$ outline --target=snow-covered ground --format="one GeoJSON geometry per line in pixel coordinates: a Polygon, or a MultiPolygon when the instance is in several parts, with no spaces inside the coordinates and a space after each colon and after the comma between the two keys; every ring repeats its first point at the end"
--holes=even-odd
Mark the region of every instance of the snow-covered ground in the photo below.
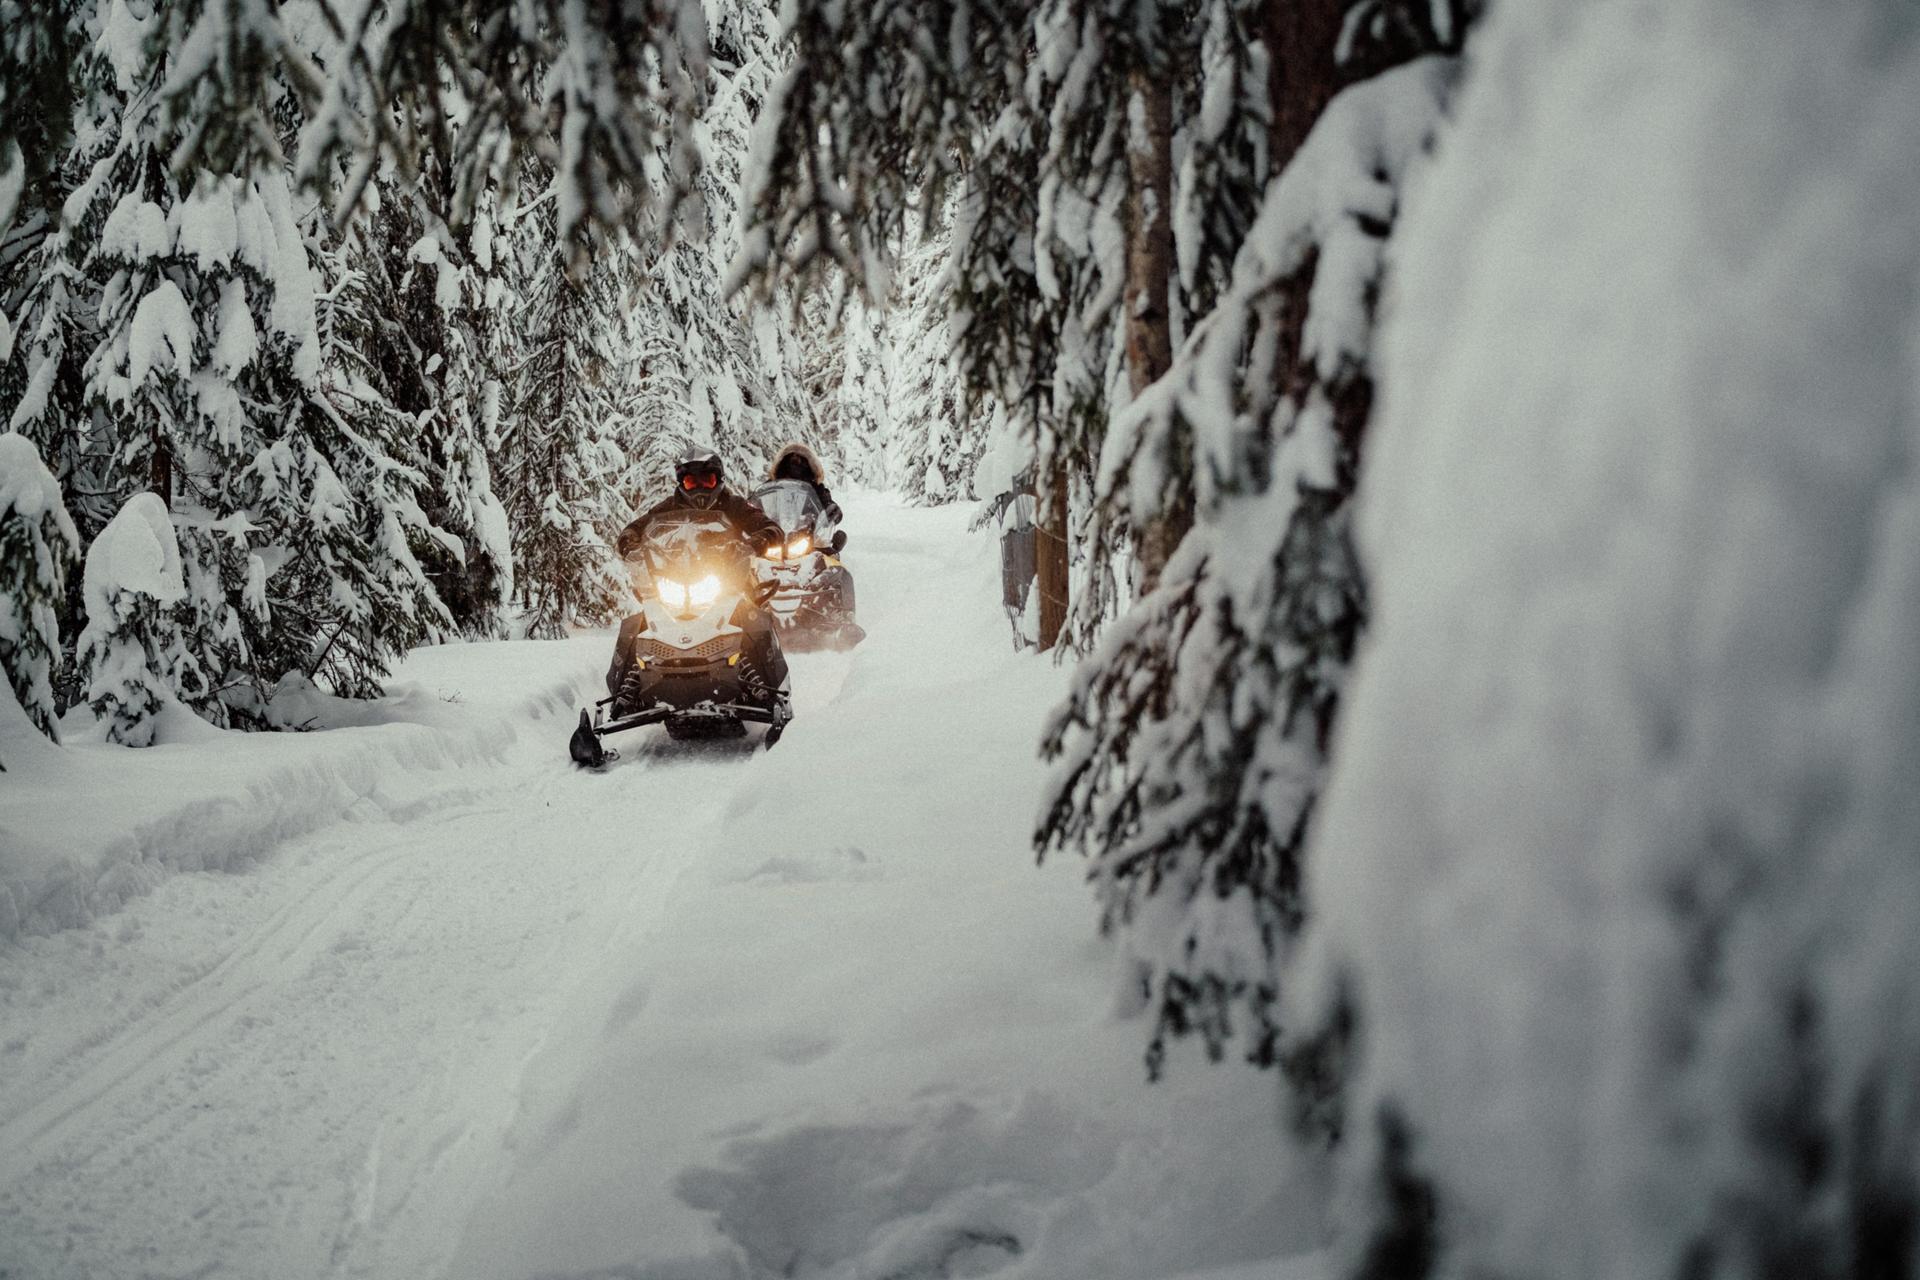
{"type": "MultiPolygon", "coordinates": [[[[1158,1278],[1205,1271],[1219,1280],[1318,1280],[1324,1192],[1319,1168],[1286,1147],[1271,1076],[1183,1062],[1158,1086],[1141,1080],[1139,1026],[1115,1016],[1115,972],[1075,865],[1034,867],[1025,847],[1040,779],[1032,741],[1063,676],[1047,661],[1008,650],[991,543],[964,533],[964,510],[916,511],[877,498],[852,504],[850,553],[870,639],[855,653],[795,658],[796,723],[776,752],[646,742],[603,776],[566,765],[567,709],[596,682],[607,638],[438,648],[413,655],[365,724],[300,735],[241,736],[174,726],[173,741],[141,752],[92,744],[39,754],[0,786],[0,1081],[0,1276],[759,1277],[1158,1278]]],[[[340,708],[316,704],[315,723],[340,724],[340,708]]]]}

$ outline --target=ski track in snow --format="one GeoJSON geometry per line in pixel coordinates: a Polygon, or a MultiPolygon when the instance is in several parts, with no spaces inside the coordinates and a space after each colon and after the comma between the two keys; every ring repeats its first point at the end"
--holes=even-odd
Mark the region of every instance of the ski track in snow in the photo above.
{"type": "Polygon", "coordinates": [[[1219,1076],[1199,1075],[1198,1092],[1140,1086],[1135,1024],[1112,1024],[1100,1002],[1109,973],[1074,866],[1037,877],[1021,847],[1033,793],[1032,728],[1059,681],[1047,663],[1011,658],[991,599],[998,573],[959,511],[912,512],[875,502],[851,527],[869,641],[855,653],[795,655],[796,722],[779,750],[630,734],[605,774],[579,774],[564,762],[565,718],[535,720],[501,758],[404,807],[365,807],[232,873],[180,874],[93,925],[0,947],[0,1278],[232,1275],[252,1277],[809,1276],[1161,1276],[1312,1244],[1315,1212],[1275,1207],[1290,1168],[1257,1129],[1273,1110],[1263,1079],[1218,1106],[1219,1076]],[[1176,1122],[1219,1171],[1209,1180],[1155,1170],[1176,1122]]]}
{"type": "MultiPolygon", "coordinates": [[[[104,960],[45,1010],[80,1035],[0,1085],[0,1217],[24,1226],[13,1247],[30,1242],[36,1222],[124,1226],[143,1208],[140,1188],[165,1186],[183,1166],[237,1177],[199,1188],[185,1221],[154,1220],[129,1233],[158,1254],[173,1235],[231,1245],[258,1237],[258,1274],[326,1274],[351,1256],[356,1237],[379,1235],[383,1248],[404,1242],[414,1191],[432,1188],[455,1147],[496,1142],[511,1116],[518,1070],[539,1047],[534,1007],[625,930],[645,926],[649,891],[679,868],[671,848],[636,858],[631,847],[604,838],[603,822],[618,823],[637,796],[612,797],[591,816],[556,822],[570,780],[546,774],[486,805],[433,813],[430,843],[409,823],[389,832],[333,831],[284,852],[257,895],[234,883],[186,885],[130,912],[144,931],[171,929],[164,914],[198,896],[197,908],[245,920],[216,962],[129,1010],[96,990],[126,975],[104,960]],[[312,1215],[331,1198],[337,1223],[328,1231],[306,1231],[313,1244],[332,1235],[328,1258],[284,1256],[289,1215],[312,1215]],[[292,1140],[255,1147],[266,1134],[292,1140]]],[[[373,1273],[430,1272],[435,1259],[423,1256],[373,1273]]],[[[183,1205],[167,1196],[159,1207],[169,1219],[183,1205]]],[[[45,1241],[57,1257],[71,1238],[45,1241]]]]}

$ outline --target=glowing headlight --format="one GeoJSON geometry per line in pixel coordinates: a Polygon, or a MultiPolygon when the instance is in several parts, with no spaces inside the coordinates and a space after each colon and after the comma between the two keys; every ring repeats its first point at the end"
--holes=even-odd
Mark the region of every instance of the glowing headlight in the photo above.
{"type": "Polygon", "coordinates": [[[785,551],[788,558],[798,558],[805,555],[811,549],[812,543],[809,535],[802,534],[787,545],[785,551]]]}
{"type": "Polygon", "coordinates": [[[660,600],[671,610],[678,611],[684,609],[688,604],[689,590],[685,585],[667,578],[656,578],[656,586],[660,600]]]}
{"type": "Polygon", "coordinates": [[[715,575],[710,574],[688,588],[688,595],[693,605],[698,608],[704,608],[712,604],[719,596],[721,589],[721,583],[715,575]]]}

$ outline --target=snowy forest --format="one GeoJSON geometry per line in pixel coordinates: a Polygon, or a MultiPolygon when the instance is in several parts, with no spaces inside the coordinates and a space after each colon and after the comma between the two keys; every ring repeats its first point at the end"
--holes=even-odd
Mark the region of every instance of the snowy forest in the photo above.
{"type": "Polygon", "coordinates": [[[0,0],[0,1277],[178,1274],[1056,1280],[1920,1280],[1920,8],[1901,0],[592,0],[0,0]],[[777,752],[650,742],[605,777],[565,766],[574,712],[623,695],[602,669],[643,588],[621,536],[708,449],[745,494],[793,443],[816,454],[846,510],[846,536],[810,551],[859,581],[864,639],[846,653],[794,653],[791,728],[777,752]]]}

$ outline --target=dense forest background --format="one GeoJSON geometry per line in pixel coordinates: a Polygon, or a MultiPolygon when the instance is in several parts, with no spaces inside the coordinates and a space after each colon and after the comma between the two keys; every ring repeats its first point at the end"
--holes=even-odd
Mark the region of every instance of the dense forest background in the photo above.
{"type": "Polygon", "coordinates": [[[270,730],[289,682],[371,696],[397,653],[437,639],[552,635],[614,618],[624,589],[609,539],[683,446],[707,443],[749,473],[789,437],[815,446],[838,476],[928,503],[977,502],[979,526],[1031,548],[1032,579],[1009,582],[1010,636],[1076,668],[1041,740],[1053,772],[1035,849],[1086,858],[1103,923],[1128,955],[1154,1073],[1189,1045],[1274,1066],[1286,1124],[1342,1153],[1344,1265],[1357,1276],[1902,1276],[1920,1264],[1920,1016],[1912,992],[1914,765],[1912,506],[1916,134],[1920,17],[1893,0],[1815,14],[1778,0],[1542,0],[927,0],[875,5],[737,0],[0,0],[0,661],[21,715],[48,736],[80,705],[135,747],[176,703],[223,727],[270,730]]]}

